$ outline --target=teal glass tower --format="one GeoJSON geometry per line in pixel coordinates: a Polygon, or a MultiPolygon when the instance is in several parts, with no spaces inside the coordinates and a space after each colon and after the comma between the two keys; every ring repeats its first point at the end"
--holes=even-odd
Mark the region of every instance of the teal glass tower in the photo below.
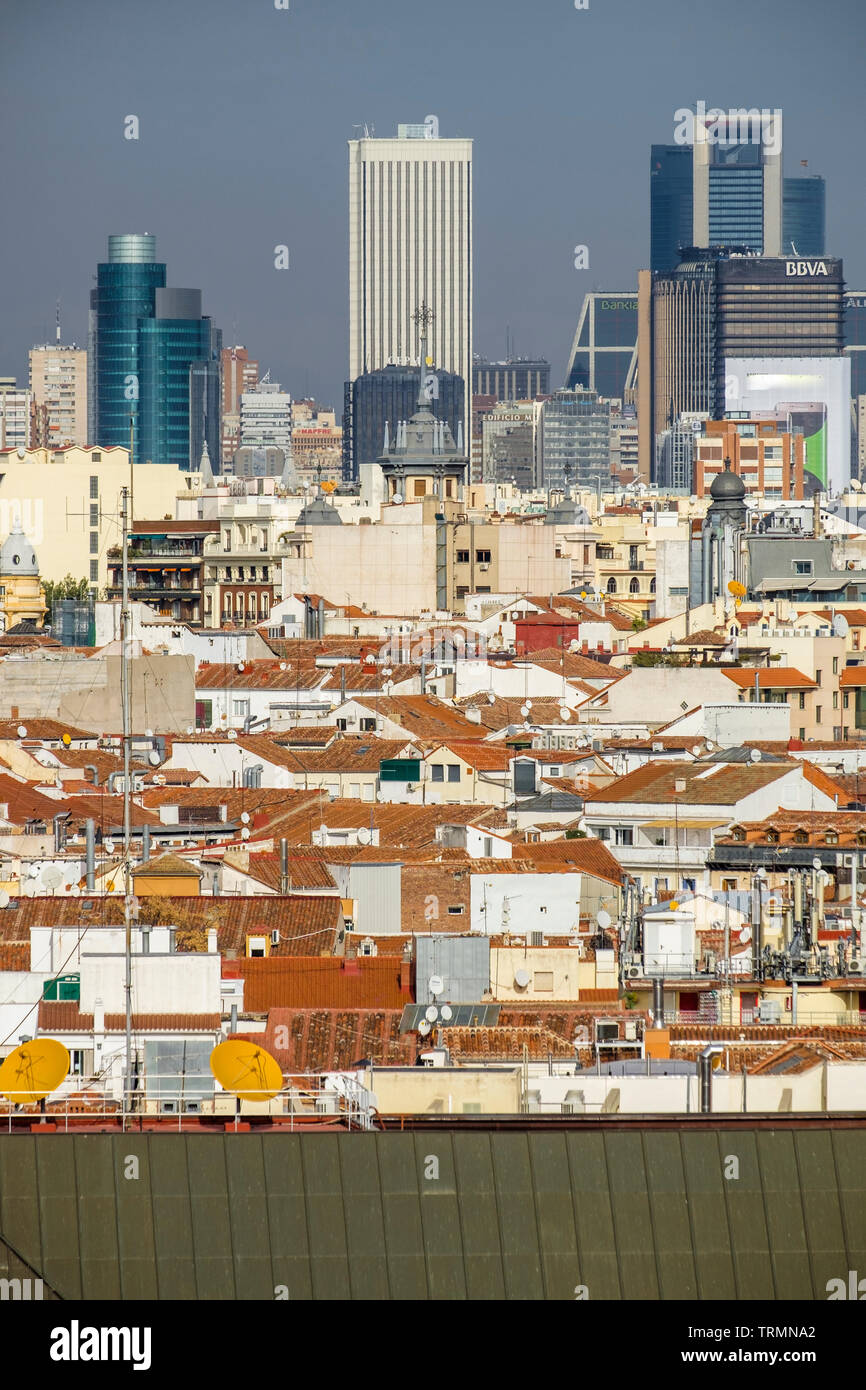
{"type": "Polygon", "coordinates": [[[91,292],[88,355],[88,442],[94,445],[128,447],[130,438],[130,417],[133,421],[135,456],[139,456],[140,357],[140,323],[155,314],[155,292],[166,284],[166,264],[156,262],[155,236],[146,233],[109,236],[108,261],[98,265],[96,286],[91,292]]]}

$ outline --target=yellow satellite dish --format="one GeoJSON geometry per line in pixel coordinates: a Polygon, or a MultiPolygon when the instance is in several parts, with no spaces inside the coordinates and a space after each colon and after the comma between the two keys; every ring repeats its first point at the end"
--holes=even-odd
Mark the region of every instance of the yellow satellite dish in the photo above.
{"type": "Polygon", "coordinates": [[[337,484],[335,480],[325,480],[321,482],[321,491],[330,494],[336,490],[337,484]]]}
{"type": "Polygon", "coordinates": [[[427,366],[433,366],[433,358],[428,355],[425,360],[427,366]]]}
{"type": "Polygon", "coordinates": [[[669,903],[669,909],[676,911],[679,907],[679,902],[675,900],[671,900],[669,903]]]}
{"type": "Polygon", "coordinates": [[[71,735],[66,731],[62,736],[62,740],[63,744],[67,747],[71,744],[71,735]]]}
{"type": "Polygon", "coordinates": [[[70,1066],[70,1054],[63,1044],[51,1038],[39,1038],[19,1047],[7,1057],[0,1067],[0,1093],[15,1104],[31,1104],[44,1099],[60,1085],[68,1073],[70,1066]]]}
{"type": "Polygon", "coordinates": [[[743,598],[746,593],[746,589],[744,585],[738,581],[734,580],[730,580],[727,586],[728,592],[732,594],[733,596],[743,598]]]}
{"type": "Polygon", "coordinates": [[[279,1064],[267,1051],[254,1042],[237,1039],[230,1039],[216,1046],[210,1055],[210,1065],[213,1075],[224,1089],[237,1095],[243,1100],[257,1101],[271,1099],[283,1089],[283,1077],[279,1064]]]}

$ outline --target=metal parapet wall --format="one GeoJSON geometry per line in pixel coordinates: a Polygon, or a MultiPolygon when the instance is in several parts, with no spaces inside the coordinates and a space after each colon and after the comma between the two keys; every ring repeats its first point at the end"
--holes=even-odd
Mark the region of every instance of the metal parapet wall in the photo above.
{"type": "Polygon", "coordinates": [[[866,1268],[866,1128],[789,1127],[601,1132],[298,1134],[0,1135],[0,1278],[32,1271],[61,1299],[349,1300],[354,1299],[826,1300],[828,1281],[866,1268]]]}

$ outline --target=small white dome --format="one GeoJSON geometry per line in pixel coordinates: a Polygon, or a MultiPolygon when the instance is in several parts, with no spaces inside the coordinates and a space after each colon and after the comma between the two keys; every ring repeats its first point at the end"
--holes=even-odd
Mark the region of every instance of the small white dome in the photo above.
{"type": "Polygon", "coordinates": [[[16,521],[9,535],[0,549],[0,576],[11,576],[18,575],[39,576],[38,562],[33,546],[26,536],[20,523],[16,521]]]}

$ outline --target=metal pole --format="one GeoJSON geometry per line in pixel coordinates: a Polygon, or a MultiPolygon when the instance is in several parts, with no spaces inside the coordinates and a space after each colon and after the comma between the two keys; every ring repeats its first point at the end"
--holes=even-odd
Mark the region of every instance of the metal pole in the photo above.
{"type": "Polygon", "coordinates": [[[131,831],[130,808],[130,697],[128,664],[130,619],[128,581],[128,546],[129,490],[125,487],[122,491],[122,565],[121,651],[122,734],[124,786],[123,826],[125,954],[125,1041],[124,1126],[131,1107],[132,1060],[132,1008],[131,893],[130,850],[131,831]]]}

